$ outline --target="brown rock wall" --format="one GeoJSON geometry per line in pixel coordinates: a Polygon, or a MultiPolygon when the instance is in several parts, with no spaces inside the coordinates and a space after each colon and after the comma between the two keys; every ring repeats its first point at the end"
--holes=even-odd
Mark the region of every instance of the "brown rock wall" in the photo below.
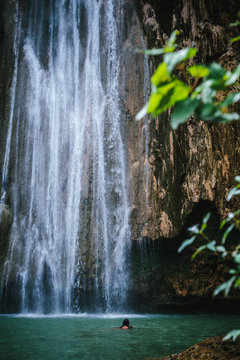
{"type": "MultiPolygon", "coordinates": [[[[214,203],[221,217],[224,218],[229,210],[240,206],[240,202],[237,198],[231,203],[226,203],[226,197],[229,190],[235,183],[234,178],[240,171],[239,143],[240,133],[240,126],[238,122],[227,125],[217,125],[210,123],[198,122],[192,119],[186,124],[181,125],[178,130],[173,132],[169,125],[169,113],[149,122],[148,185],[147,190],[146,221],[138,225],[141,229],[141,233],[153,239],[163,237],[172,237],[179,234],[186,218],[191,212],[195,204],[202,200],[209,200],[214,203]]],[[[229,69],[233,69],[240,60],[240,53],[237,45],[230,45],[229,38],[235,34],[236,29],[230,28],[228,24],[236,18],[238,6],[237,1],[228,2],[224,0],[219,2],[199,0],[192,1],[182,0],[163,5],[156,1],[142,1],[138,5],[138,12],[141,19],[146,42],[148,47],[162,46],[173,29],[179,29],[181,33],[178,42],[180,47],[193,46],[199,49],[196,61],[201,62],[218,61],[229,69]]],[[[160,59],[154,58],[149,60],[152,73],[160,59]]],[[[138,199],[134,199],[135,213],[141,212],[138,199]]],[[[138,191],[142,193],[144,189],[139,185],[138,191]]],[[[136,178],[140,177],[134,168],[136,178]]],[[[139,217],[135,217],[134,222],[139,221],[139,217]]],[[[135,232],[133,232],[133,238],[137,238],[135,232]]]]}

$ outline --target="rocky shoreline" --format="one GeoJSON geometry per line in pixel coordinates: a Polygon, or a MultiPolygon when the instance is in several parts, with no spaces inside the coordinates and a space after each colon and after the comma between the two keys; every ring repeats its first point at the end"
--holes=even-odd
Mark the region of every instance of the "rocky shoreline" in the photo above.
{"type": "Polygon", "coordinates": [[[178,354],[174,354],[157,359],[153,359],[155,360],[214,360],[240,360],[240,339],[234,342],[230,341],[232,340],[223,341],[223,336],[217,336],[215,337],[208,338],[197,344],[192,346],[184,351],[178,354]]]}

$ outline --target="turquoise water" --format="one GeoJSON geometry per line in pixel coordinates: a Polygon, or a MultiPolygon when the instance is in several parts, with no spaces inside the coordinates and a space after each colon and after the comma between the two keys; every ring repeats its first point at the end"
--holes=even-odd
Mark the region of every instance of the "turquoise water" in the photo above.
{"type": "Polygon", "coordinates": [[[143,316],[136,315],[84,315],[78,316],[53,316],[49,317],[39,316],[0,316],[0,360],[25,360],[42,359],[46,360],[87,359],[148,359],[182,351],[189,346],[210,336],[221,335],[235,328],[240,328],[240,317],[232,315],[150,315],[143,316]],[[125,317],[129,318],[134,329],[126,331],[117,329],[125,317]]]}

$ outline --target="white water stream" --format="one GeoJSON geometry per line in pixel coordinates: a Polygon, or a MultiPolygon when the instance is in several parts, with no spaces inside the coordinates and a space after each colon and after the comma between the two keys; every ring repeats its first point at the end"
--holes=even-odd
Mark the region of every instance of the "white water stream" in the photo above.
{"type": "MultiPolygon", "coordinates": [[[[47,1],[31,0],[26,18],[16,33],[16,49],[12,88],[11,110],[6,148],[2,183],[7,176],[10,162],[14,174],[9,192],[13,205],[13,221],[10,244],[1,282],[1,302],[7,304],[14,295],[19,305],[19,312],[53,313],[89,310],[122,310],[125,305],[128,280],[127,256],[130,237],[125,155],[121,131],[121,113],[119,104],[120,38],[123,0],[51,0],[47,1]]],[[[2,204],[6,195],[2,185],[2,204]]]]}

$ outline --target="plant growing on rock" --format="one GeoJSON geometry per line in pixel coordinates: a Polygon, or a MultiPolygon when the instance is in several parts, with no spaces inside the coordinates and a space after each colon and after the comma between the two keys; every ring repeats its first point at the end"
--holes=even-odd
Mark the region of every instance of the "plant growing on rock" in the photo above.
{"type": "MultiPolygon", "coordinates": [[[[143,52],[149,55],[163,55],[163,62],[161,62],[151,79],[152,87],[150,98],[141,111],[137,114],[136,119],[139,120],[147,114],[151,113],[154,117],[173,107],[170,122],[172,129],[176,129],[181,124],[187,121],[190,116],[194,116],[197,120],[210,121],[218,123],[225,123],[234,120],[240,120],[240,115],[232,110],[232,105],[240,100],[240,92],[232,92],[233,86],[239,83],[240,71],[240,63],[234,71],[227,71],[220,65],[216,63],[212,63],[208,66],[204,65],[189,65],[189,61],[196,55],[197,50],[193,48],[185,48],[177,51],[176,39],[179,32],[175,30],[171,35],[165,47],[161,49],[143,50],[143,52]],[[220,91],[225,94],[225,98],[220,100],[218,95],[220,91]]],[[[210,239],[205,232],[211,213],[208,213],[203,219],[202,225],[197,224],[188,229],[190,234],[190,238],[184,241],[178,250],[180,252],[199,238],[203,239],[205,243],[199,247],[192,256],[194,259],[201,251],[206,250],[210,251],[224,259],[231,258],[233,266],[229,271],[230,278],[215,289],[214,297],[223,292],[226,297],[232,288],[240,289],[240,242],[232,248],[227,246],[227,238],[234,228],[240,230],[240,210],[229,213],[227,218],[220,224],[220,229],[224,230],[220,245],[216,240],[210,239]]],[[[237,184],[229,193],[227,200],[229,201],[232,197],[240,194],[240,176],[235,177],[237,184]]],[[[240,330],[233,330],[225,336],[225,340],[232,338],[234,341],[240,334],[240,330]]],[[[240,13],[239,11],[237,21],[229,26],[240,26],[240,13]]],[[[231,39],[232,43],[240,40],[240,35],[231,39]]]]}
{"type": "MultiPolygon", "coordinates": [[[[220,225],[220,230],[224,230],[220,243],[215,240],[210,239],[206,234],[207,224],[210,218],[211,213],[206,214],[201,225],[197,224],[187,229],[191,237],[183,242],[177,251],[179,252],[183,251],[188,246],[192,245],[195,241],[200,239],[204,241],[204,244],[197,248],[197,250],[193,253],[192,258],[193,259],[200,253],[205,250],[212,252],[223,259],[230,259],[232,266],[229,270],[229,279],[218,286],[215,290],[213,295],[216,296],[223,291],[225,296],[227,297],[232,287],[236,289],[240,289],[240,243],[234,246],[229,245],[227,241],[230,234],[234,229],[240,230],[240,217],[239,219],[240,210],[236,210],[235,212],[230,212],[225,220],[223,220],[220,225]]],[[[240,194],[240,176],[235,177],[237,184],[229,193],[227,198],[228,202],[232,197],[240,194]]],[[[232,338],[235,340],[240,334],[240,330],[233,330],[225,336],[225,340],[232,338]]]]}
{"type": "Polygon", "coordinates": [[[216,63],[212,63],[208,66],[204,65],[198,65],[188,66],[188,62],[196,55],[197,51],[195,48],[186,48],[176,51],[177,46],[175,42],[179,31],[174,31],[171,35],[168,42],[165,47],[161,49],[143,50],[143,52],[149,55],[163,55],[163,61],[158,67],[151,79],[152,87],[152,91],[148,101],[141,111],[137,114],[136,119],[139,120],[150,112],[154,116],[159,115],[168,109],[174,106],[171,117],[171,126],[174,130],[182,123],[184,123],[190,116],[194,116],[197,120],[212,121],[222,123],[234,120],[240,120],[240,114],[230,111],[229,106],[240,100],[240,92],[232,92],[227,95],[240,76],[240,63],[234,71],[227,71],[220,65],[216,63]],[[218,93],[222,91],[226,93],[224,100],[218,100],[218,93]]]}

